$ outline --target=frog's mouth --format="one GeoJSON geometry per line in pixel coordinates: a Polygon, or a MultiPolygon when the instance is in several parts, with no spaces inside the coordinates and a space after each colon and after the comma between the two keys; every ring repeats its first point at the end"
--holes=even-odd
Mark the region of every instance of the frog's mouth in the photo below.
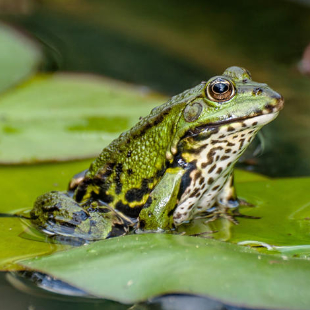
{"type": "Polygon", "coordinates": [[[262,112],[256,114],[252,116],[249,116],[233,118],[223,121],[215,122],[200,126],[196,127],[193,129],[188,130],[184,136],[184,138],[192,136],[196,136],[200,134],[209,135],[213,134],[218,132],[221,127],[227,127],[227,132],[235,133],[252,127],[261,127],[267,124],[276,118],[279,114],[279,110],[266,114],[262,112]]]}

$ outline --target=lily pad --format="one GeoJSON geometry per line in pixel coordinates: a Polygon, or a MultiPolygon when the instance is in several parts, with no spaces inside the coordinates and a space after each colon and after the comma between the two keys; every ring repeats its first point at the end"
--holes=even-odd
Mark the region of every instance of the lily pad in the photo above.
{"type": "Polygon", "coordinates": [[[308,259],[310,256],[310,197],[306,194],[310,185],[310,178],[297,178],[267,179],[249,182],[241,175],[238,183],[238,171],[237,174],[237,187],[238,197],[243,199],[248,202],[254,205],[251,207],[241,207],[240,212],[242,215],[256,217],[256,219],[252,218],[236,217],[240,225],[234,225],[230,221],[223,219],[218,220],[214,222],[206,223],[206,219],[195,220],[180,227],[180,232],[185,232],[188,234],[194,234],[209,233],[212,237],[223,241],[227,241],[244,245],[253,246],[263,250],[281,252],[292,257],[302,257],[308,259]]]}
{"type": "Polygon", "coordinates": [[[28,37],[14,29],[0,22],[0,47],[1,45],[0,54],[0,91],[18,83],[35,72],[42,60],[42,54],[38,45],[28,37]]]}
{"type": "Polygon", "coordinates": [[[93,295],[127,303],[133,303],[164,294],[179,293],[196,294],[212,297],[227,303],[247,307],[289,309],[308,309],[310,301],[309,289],[310,281],[310,262],[296,259],[287,260],[282,258],[269,255],[259,254],[253,250],[234,245],[213,240],[192,237],[161,234],[146,234],[144,235],[128,236],[96,242],[90,245],[67,251],[57,253],[48,257],[41,257],[25,261],[20,264],[28,269],[40,271],[46,273],[84,290],[93,295]]]}
{"type": "MultiPolygon", "coordinates": [[[[1,190],[0,203],[0,213],[5,214],[13,214],[21,210],[27,209],[31,209],[34,201],[38,195],[51,190],[65,190],[71,177],[78,172],[85,169],[89,166],[90,161],[77,162],[39,165],[27,166],[0,167],[0,186],[1,190]]],[[[1,236],[0,251],[0,270],[8,270],[13,271],[21,269],[21,266],[16,265],[15,261],[24,258],[28,258],[50,253],[70,247],[59,244],[52,244],[46,241],[45,237],[41,235],[32,235],[32,231],[29,231],[27,220],[22,220],[18,218],[7,217],[0,217],[0,232],[1,236]]]]}
{"type": "Polygon", "coordinates": [[[50,76],[38,76],[17,89],[8,93],[0,99],[0,163],[5,164],[30,163],[52,161],[60,161],[96,157],[102,149],[122,132],[130,128],[138,121],[139,117],[147,115],[152,108],[165,101],[164,97],[152,94],[145,88],[140,88],[102,78],[83,75],[58,74],[50,76]]]}
{"type": "Polygon", "coordinates": [[[69,245],[55,244],[46,241],[46,237],[39,234],[32,236],[30,231],[26,233],[27,228],[19,218],[0,218],[1,243],[0,246],[0,271],[15,271],[23,269],[23,268],[15,263],[18,260],[34,257],[46,254],[50,254],[56,251],[63,250],[71,247],[69,245]]]}

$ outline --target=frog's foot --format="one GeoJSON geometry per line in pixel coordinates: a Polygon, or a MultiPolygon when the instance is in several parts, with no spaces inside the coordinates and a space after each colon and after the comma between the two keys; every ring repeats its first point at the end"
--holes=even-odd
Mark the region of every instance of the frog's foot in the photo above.
{"type": "MultiPolygon", "coordinates": [[[[239,209],[238,208],[232,211],[234,217],[240,217],[250,219],[261,219],[261,217],[247,215],[240,213],[239,209]]],[[[254,207],[254,205],[251,205],[251,207],[254,207]]]]}
{"type": "Polygon", "coordinates": [[[240,224],[239,223],[237,219],[235,219],[234,215],[232,215],[230,210],[229,208],[225,208],[228,210],[226,212],[221,209],[216,208],[212,208],[212,211],[208,211],[200,214],[199,216],[195,216],[194,219],[205,219],[204,224],[207,224],[216,220],[222,218],[226,219],[236,225],[240,224]]]}
{"type": "Polygon", "coordinates": [[[98,202],[89,202],[80,205],[65,193],[59,192],[51,192],[38,197],[30,214],[32,223],[43,231],[49,235],[55,236],[60,235],[74,238],[78,238],[89,241],[103,239],[113,236],[126,234],[129,229],[129,219],[128,221],[111,207],[102,204],[98,202]]]}
{"type": "Polygon", "coordinates": [[[197,217],[194,218],[197,219],[205,219],[204,223],[206,224],[216,220],[220,218],[222,218],[226,219],[236,225],[240,224],[236,217],[241,217],[251,219],[260,219],[260,217],[253,216],[247,215],[240,213],[239,209],[239,205],[240,206],[254,207],[255,206],[240,199],[233,201],[233,205],[231,202],[227,204],[219,203],[204,213],[197,217]]]}
{"type": "Polygon", "coordinates": [[[237,200],[238,202],[238,206],[251,207],[255,207],[255,205],[246,201],[247,200],[241,199],[238,198],[237,200]]]}
{"type": "Polygon", "coordinates": [[[220,218],[223,218],[236,225],[240,224],[239,223],[238,220],[233,216],[235,215],[230,214],[227,212],[223,213],[220,209],[219,211],[215,212],[209,216],[211,217],[209,218],[208,218],[203,222],[206,224],[210,222],[214,221],[220,218]]]}

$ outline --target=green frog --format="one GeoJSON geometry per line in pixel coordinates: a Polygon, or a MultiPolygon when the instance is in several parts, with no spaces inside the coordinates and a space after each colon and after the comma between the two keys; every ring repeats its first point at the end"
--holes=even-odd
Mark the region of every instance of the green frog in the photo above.
{"type": "Polygon", "coordinates": [[[220,216],[232,217],[232,210],[237,210],[241,202],[236,195],[233,179],[233,169],[235,164],[260,129],[275,118],[283,106],[283,97],[265,84],[252,81],[250,73],[245,69],[238,67],[229,67],[222,75],[216,76],[200,84],[173,97],[167,102],[153,109],[149,115],[140,119],[136,125],[128,131],[123,133],[102,151],[98,158],[93,161],[89,169],[75,176],[70,183],[67,192],[51,192],[38,197],[31,212],[31,219],[34,224],[48,234],[79,237],[85,240],[98,240],[127,233],[132,227],[141,231],[171,231],[183,223],[200,216],[212,220],[220,216]]]}

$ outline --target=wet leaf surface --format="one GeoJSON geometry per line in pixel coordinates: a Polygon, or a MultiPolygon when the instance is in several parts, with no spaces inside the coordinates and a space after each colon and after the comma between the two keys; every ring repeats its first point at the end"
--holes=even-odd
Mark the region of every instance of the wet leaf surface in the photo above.
{"type": "Polygon", "coordinates": [[[310,298],[308,291],[310,283],[310,265],[309,261],[294,259],[288,260],[278,257],[258,253],[253,250],[232,244],[202,238],[161,234],[145,234],[128,236],[96,242],[90,245],[40,258],[25,261],[21,264],[27,268],[41,271],[83,289],[96,296],[129,303],[145,300],[151,297],[163,294],[180,293],[185,293],[211,296],[226,303],[250,307],[308,309],[310,298]]]}
{"type": "Polygon", "coordinates": [[[17,89],[4,95],[0,100],[0,163],[5,164],[30,163],[49,161],[60,161],[96,157],[106,145],[107,145],[122,132],[130,128],[138,121],[139,117],[149,114],[151,109],[161,103],[165,102],[165,98],[157,95],[151,95],[147,89],[130,86],[125,84],[93,76],[80,76],[60,74],[51,76],[39,76],[26,83],[17,89]]]}

